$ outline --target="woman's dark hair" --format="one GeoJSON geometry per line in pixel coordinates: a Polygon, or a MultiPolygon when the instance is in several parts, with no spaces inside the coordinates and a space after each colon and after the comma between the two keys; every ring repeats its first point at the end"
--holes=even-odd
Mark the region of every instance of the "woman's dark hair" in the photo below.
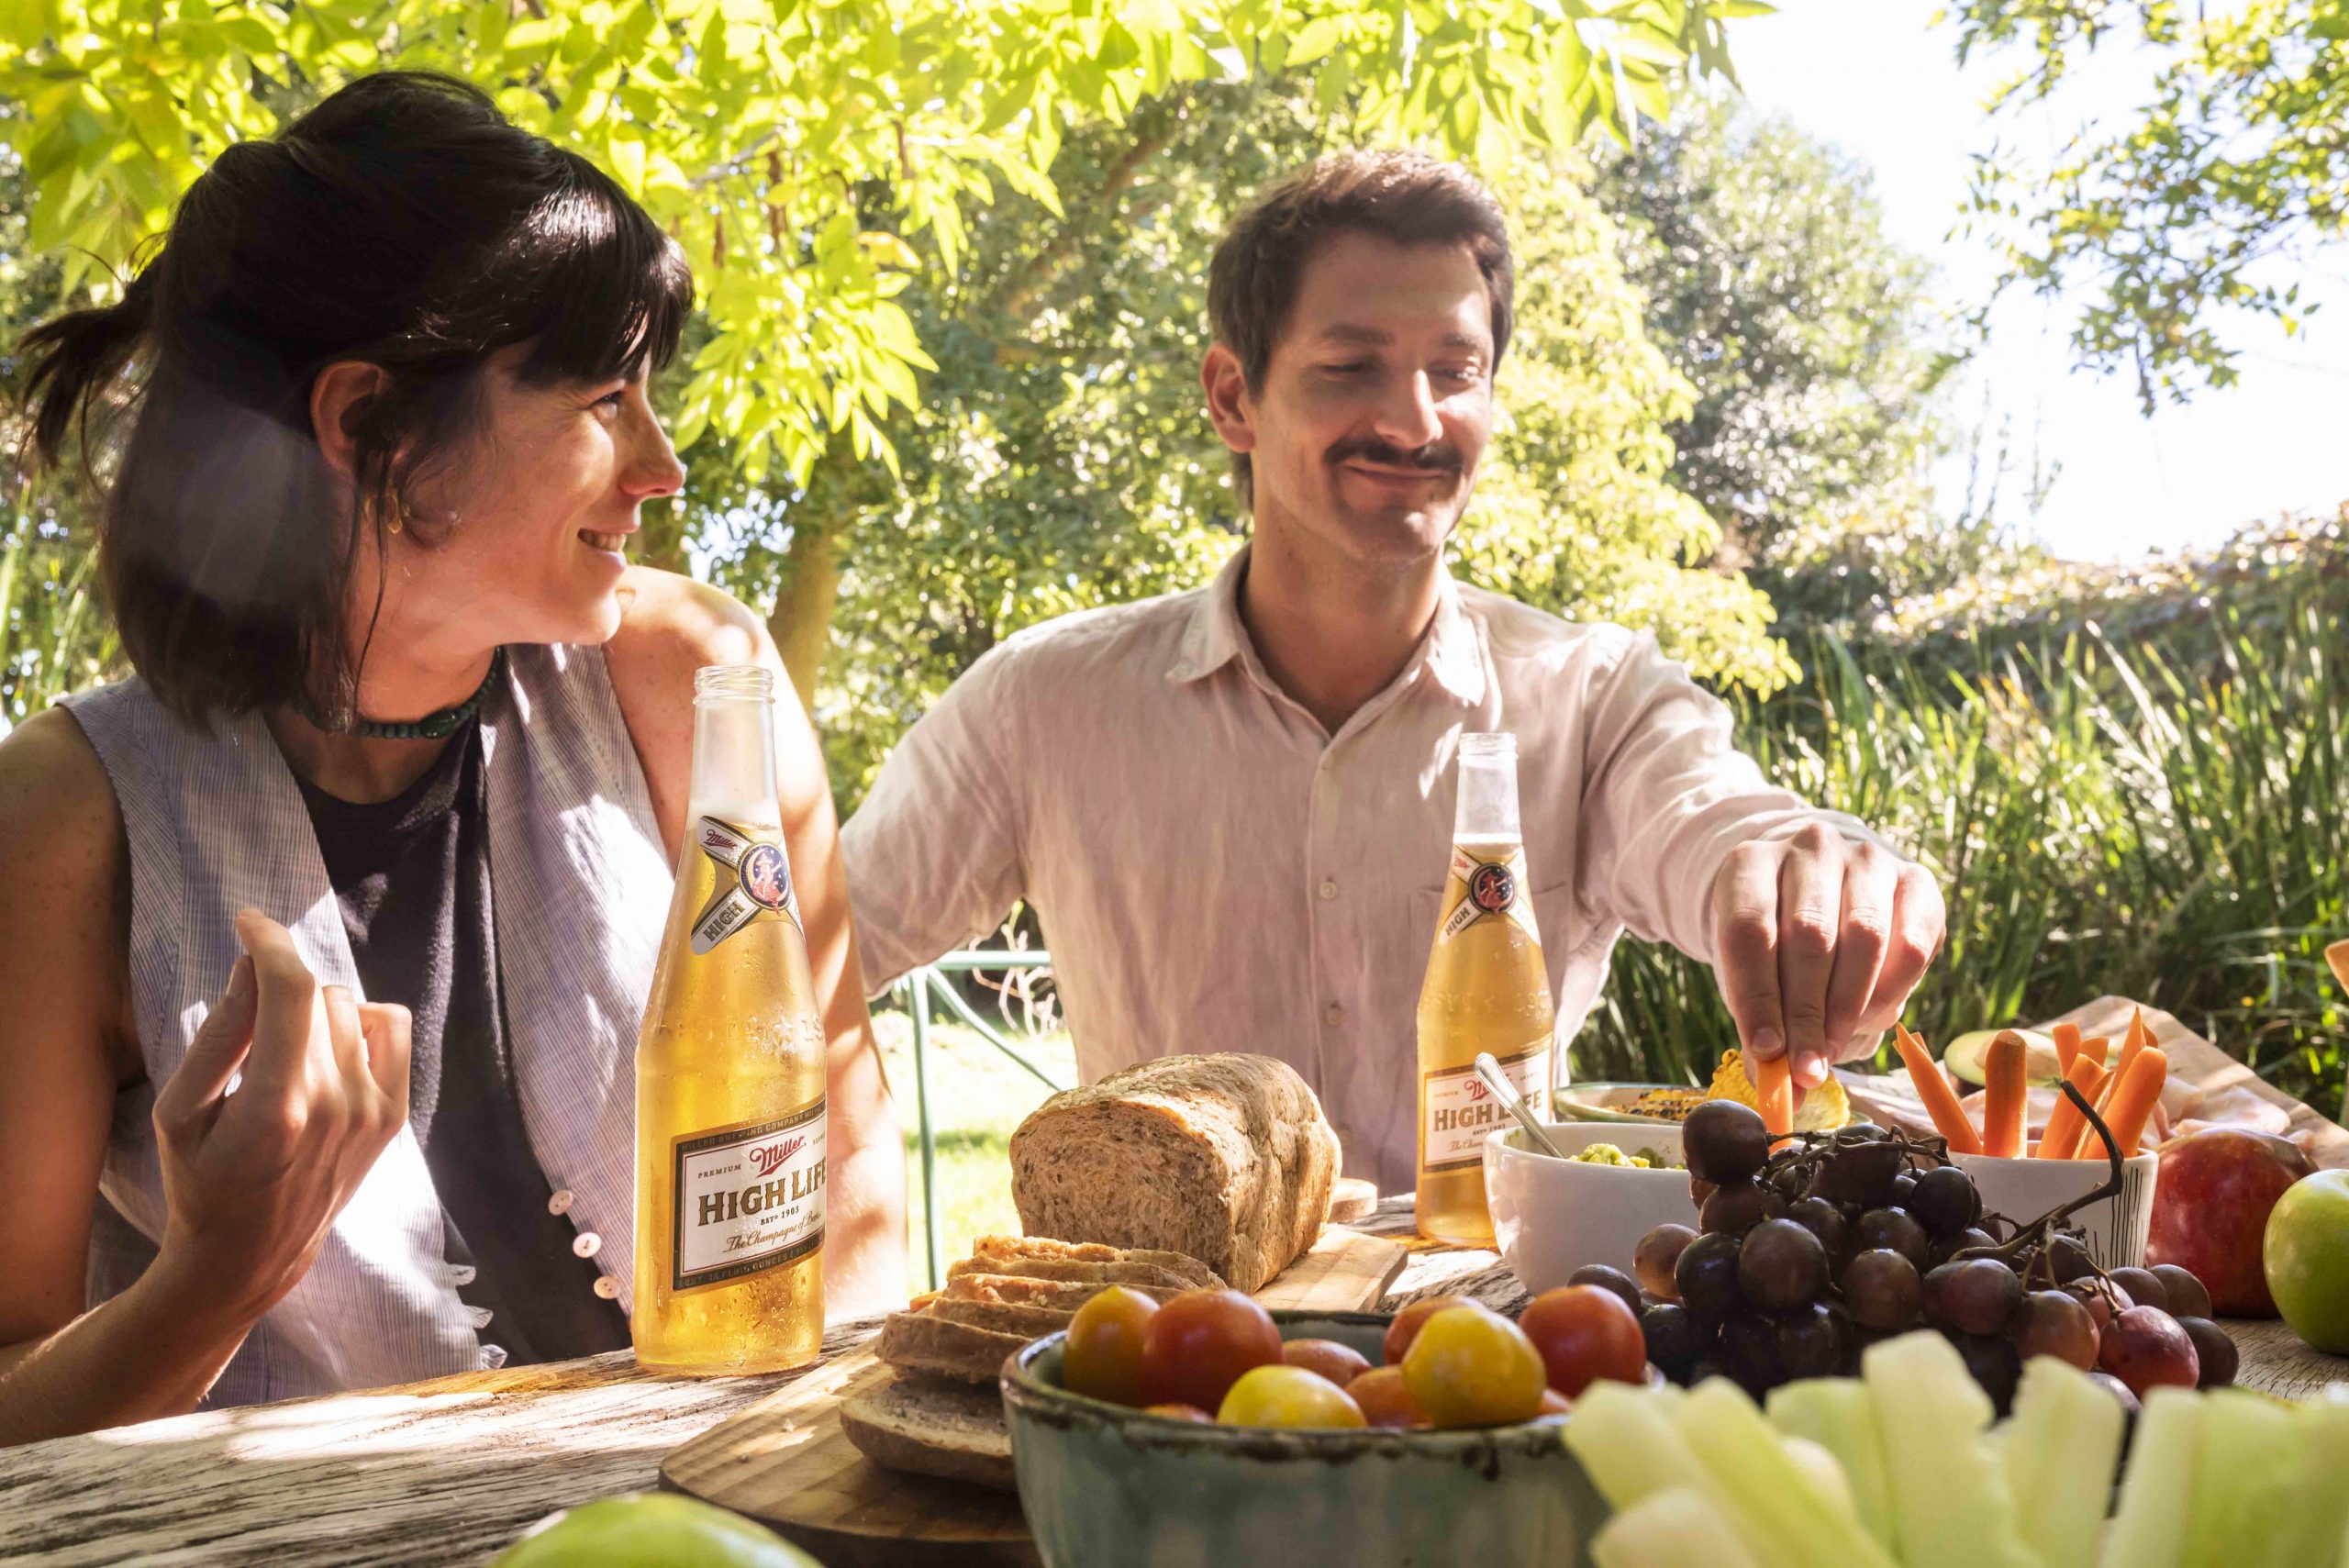
{"type": "Polygon", "coordinates": [[[594,164],[511,124],[477,88],[437,74],[387,72],[353,81],[271,139],[230,145],[184,195],[163,243],[113,306],[64,314],[26,336],[35,445],[52,462],[78,432],[85,461],[105,446],[114,460],[99,528],[99,568],[125,649],[160,702],[190,724],[275,704],[301,704],[333,723],[353,713],[361,657],[348,631],[353,575],[363,548],[395,527],[442,530],[412,498],[473,430],[484,360],[507,345],[530,345],[518,374],[529,384],[612,380],[668,361],[693,301],[683,254],[642,209],[594,164]],[[355,484],[333,473],[314,439],[309,397],[320,370],[337,361],[365,361],[388,373],[354,424],[355,484]]]}
{"type": "MultiPolygon", "coordinates": [[[[1487,189],[1463,166],[1408,150],[1356,150],[1329,154],[1281,179],[1236,220],[1213,254],[1208,288],[1211,336],[1239,358],[1249,391],[1259,392],[1277,339],[1294,306],[1306,265],[1324,244],[1344,232],[1365,233],[1400,246],[1465,245],[1479,266],[1486,287],[1496,369],[1509,341],[1513,319],[1513,263],[1504,212],[1487,189]]],[[[1252,469],[1247,453],[1233,453],[1234,487],[1243,506],[1252,504],[1252,469]]]]}

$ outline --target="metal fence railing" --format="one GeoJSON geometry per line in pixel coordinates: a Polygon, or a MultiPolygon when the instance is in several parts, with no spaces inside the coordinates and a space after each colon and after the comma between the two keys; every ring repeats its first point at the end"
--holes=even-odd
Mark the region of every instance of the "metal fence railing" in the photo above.
{"type": "Polygon", "coordinates": [[[905,999],[911,1022],[926,1255],[930,1289],[942,1285],[944,1271],[935,1173],[936,1149],[929,1086],[929,1032],[933,1005],[941,1005],[948,1013],[1054,1092],[1070,1087],[1007,1040],[960,995],[948,976],[977,970],[1030,970],[1051,967],[1051,958],[1045,951],[959,950],[903,975],[893,989],[905,999]]]}

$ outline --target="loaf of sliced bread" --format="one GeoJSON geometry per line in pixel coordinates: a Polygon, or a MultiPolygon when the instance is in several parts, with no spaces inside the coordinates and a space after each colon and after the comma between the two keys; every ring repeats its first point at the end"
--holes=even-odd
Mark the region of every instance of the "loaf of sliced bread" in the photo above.
{"type": "Polygon", "coordinates": [[[844,1433],[859,1450],[877,1463],[892,1468],[1008,1490],[1016,1487],[1011,1446],[997,1390],[958,1384],[899,1379],[844,1400],[839,1413],[844,1433]]]}
{"type": "MultiPolygon", "coordinates": [[[[1252,1293],[1313,1244],[1327,1214],[1339,1162],[1339,1144],[1310,1087],[1290,1067],[1270,1057],[1228,1054],[1170,1056],[1114,1073],[1095,1084],[1054,1095],[1023,1122],[1010,1143],[1013,1195],[1025,1230],[1034,1237],[1178,1252],[1201,1261],[1236,1289],[1252,1293]]],[[[1073,1261],[1026,1263],[1017,1272],[1062,1278],[1049,1270],[1081,1265],[1073,1261]]]]}
{"type": "Polygon", "coordinates": [[[1097,1243],[1075,1243],[1042,1236],[1019,1237],[990,1235],[974,1240],[972,1262],[1003,1265],[992,1271],[1006,1275],[1019,1275],[1029,1263],[1050,1262],[1089,1262],[1150,1265],[1176,1275],[1194,1287],[1220,1289],[1225,1283],[1211,1268],[1195,1257],[1171,1251],[1119,1249],[1097,1243]]]}

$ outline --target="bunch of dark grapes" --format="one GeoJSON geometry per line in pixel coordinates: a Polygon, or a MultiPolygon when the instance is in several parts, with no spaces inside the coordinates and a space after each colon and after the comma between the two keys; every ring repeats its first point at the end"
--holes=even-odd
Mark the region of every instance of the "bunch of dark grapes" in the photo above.
{"type": "Polygon", "coordinates": [[[2235,1348],[2209,1316],[2208,1293],[2183,1269],[2099,1271],[2076,1234],[2059,1228],[2060,1213],[2022,1228],[1983,1213],[1977,1190],[1938,1140],[1915,1139],[1866,1123],[1784,1140],[1776,1151],[1759,1114],[1732,1101],[1706,1101],[1687,1117],[1682,1140],[1699,1225],[1662,1225],[1642,1237],[1634,1256],[1649,1356],[1669,1379],[1685,1385],[1726,1374],[1756,1396],[1795,1378],[1855,1373],[1867,1345],[1927,1326],[1946,1335],[2002,1415],[2009,1407],[2024,1359],[2051,1354],[2095,1374],[2129,1405],[2154,1384],[2212,1385],[2232,1381],[2235,1348]]]}

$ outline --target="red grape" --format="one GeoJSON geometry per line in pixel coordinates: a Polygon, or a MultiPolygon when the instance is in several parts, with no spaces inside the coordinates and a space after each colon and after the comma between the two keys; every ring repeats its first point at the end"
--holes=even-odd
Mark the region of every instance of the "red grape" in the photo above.
{"type": "Polygon", "coordinates": [[[1854,1320],[1866,1329],[1888,1331],[1905,1330],[1916,1326],[1921,1298],[1921,1284],[1916,1268],[1907,1258],[1893,1251],[1878,1249],[1859,1252],[1847,1266],[1842,1281],[1842,1296],[1854,1320]]]}
{"type": "Polygon", "coordinates": [[[1670,1303],[1679,1300],[1678,1287],[1674,1280],[1674,1269],[1681,1253],[1698,1233],[1686,1225],[1664,1224],[1653,1228],[1643,1236],[1635,1249],[1634,1266],[1640,1284],[1648,1291],[1670,1303]]]}
{"type": "Polygon", "coordinates": [[[2146,1269],[2122,1266],[2109,1271],[2110,1280],[2128,1295],[2132,1305],[2154,1307],[2165,1311],[2173,1311],[2164,1282],[2146,1269]]]}
{"type": "Polygon", "coordinates": [[[2142,1398],[2154,1386],[2169,1385],[2194,1388],[2199,1380],[2199,1360],[2193,1340],[2174,1317],[2155,1307],[2132,1306],[2116,1315],[2102,1331],[2099,1351],[2099,1367],[2118,1377],[2142,1398]]]}
{"type": "Polygon", "coordinates": [[[2184,1267],[2174,1264],[2159,1264],[2148,1271],[2163,1286],[2167,1296],[2166,1309],[2181,1318],[2208,1318],[2211,1317],[2211,1301],[2207,1290],[2196,1275],[2184,1267]]]}
{"type": "Polygon", "coordinates": [[[2187,1316],[2178,1320],[2194,1346],[2198,1361],[2198,1387],[2225,1386],[2233,1384],[2239,1364],[2239,1351],[2232,1340],[2220,1325],[2205,1318],[2187,1316]]]}
{"type": "Polygon", "coordinates": [[[2026,1360],[2039,1355],[2052,1356],[2084,1371],[2096,1368],[2099,1345],[2099,1327],[2089,1309],[2074,1296],[2062,1291],[2047,1290],[2028,1294],[2009,1327],[2019,1354],[2026,1360]]]}
{"type": "Polygon", "coordinates": [[[1935,1326],[1974,1335],[1995,1335],[2006,1328],[2022,1296],[2021,1279],[2005,1264],[1990,1258],[1948,1262],[1929,1272],[1922,1280],[1922,1306],[1927,1320],[1935,1326]]]}

